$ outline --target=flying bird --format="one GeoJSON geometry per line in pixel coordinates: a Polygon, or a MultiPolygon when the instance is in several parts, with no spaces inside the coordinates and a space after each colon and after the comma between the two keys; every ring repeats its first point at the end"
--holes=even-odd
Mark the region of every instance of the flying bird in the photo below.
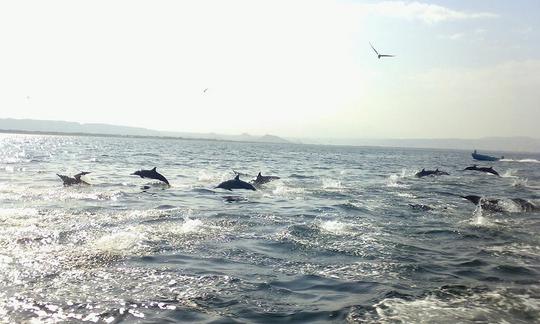
{"type": "Polygon", "coordinates": [[[377,55],[379,60],[382,57],[393,57],[396,55],[392,55],[380,54],[378,52],[373,46],[371,43],[369,43],[371,47],[377,55]]]}

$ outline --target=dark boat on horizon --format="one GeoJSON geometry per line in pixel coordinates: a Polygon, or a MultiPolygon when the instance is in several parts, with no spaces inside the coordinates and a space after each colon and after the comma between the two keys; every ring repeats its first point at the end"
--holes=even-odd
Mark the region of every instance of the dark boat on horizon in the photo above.
{"type": "Polygon", "coordinates": [[[473,159],[483,161],[498,161],[505,158],[502,155],[501,158],[499,158],[487,155],[480,154],[479,155],[475,149],[474,152],[470,155],[472,155],[473,159]]]}

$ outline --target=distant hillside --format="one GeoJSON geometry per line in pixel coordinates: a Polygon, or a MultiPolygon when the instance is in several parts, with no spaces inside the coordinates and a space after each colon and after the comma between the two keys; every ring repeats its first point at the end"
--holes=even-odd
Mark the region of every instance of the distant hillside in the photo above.
{"type": "Polygon", "coordinates": [[[269,143],[294,143],[336,145],[371,146],[423,148],[477,150],[487,153],[499,151],[526,152],[535,152],[540,153],[540,139],[525,137],[490,137],[475,139],[333,139],[323,138],[317,139],[307,138],[287,140],[277,136],[272,135],[256,136],[244,133],[239,135],[228,135],[212,133],[197,133],[160,131],[144,128],[93,123],[83,124],[75,122],[41,120],[21,119],[0,119],[0,131],[17,131],[82,134],[90,134],[138,136],[175,137],[190,139],[206,139],[232,141],[269,143]]]}
{"type": "Polygon", "coordinates": [[[143,136],[156,136],[206,139],[255,142],[268,143],[289,143],[289,141],[273,135],[256,136],[248,134],[234,135],[227,135],[211,133],[166,132],[144,128],[93,123],[84,124],[75,122],[58,121],[23,119],[0,119],[0,130],[7,131],[51,132],[58,133],[97,134],[110,135],[143,136]]]}

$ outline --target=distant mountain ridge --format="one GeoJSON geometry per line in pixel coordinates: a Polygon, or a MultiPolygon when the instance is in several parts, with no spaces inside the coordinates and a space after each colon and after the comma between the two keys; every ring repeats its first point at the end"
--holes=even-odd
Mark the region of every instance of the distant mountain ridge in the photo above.
{"type": "Polygon", "coordinates": [[[229,135],[210,133],[198,133],[180,132],[160,131],[139,127],[124,126],[95,123],[84,123],[61,121],[22,119],[0,118],[0,130],[7,131],[51,132],[56,133],[98,134],[109,135],[132,136],[146,136],[169,137],[174,137],[194,139],[205,139],[235,141],[239,141],[269,143],[289,143],[291,142],[277,136],[271,135],[256,136],[245,133],[238,135],[229,135]]]}
{"type": "Polygon", "coordinates": [[[531,152],[540,153],[540,139],[528,137],[489,137],[474,139],[457,139],[453,138],[441,139],[360,139],[301,138],[286,139],[273,135],[256,136],[245,133],[238,135],[228,135],[212,133],[199,133],[181,132],[159,131],[145,128],[104,124],[100,123],[84,123],[61,121],[22,119],[0,118],[0,131],[9,131],[86,134],[124,136],[139,136],[172,137],[191,139],[198,139],[271,143],[290,143],[324,145],[378,146],[385,147],[399,147],[443,149],[478,150],[484,153],[498,152],[502,151],[511,152],[531,152]]]}

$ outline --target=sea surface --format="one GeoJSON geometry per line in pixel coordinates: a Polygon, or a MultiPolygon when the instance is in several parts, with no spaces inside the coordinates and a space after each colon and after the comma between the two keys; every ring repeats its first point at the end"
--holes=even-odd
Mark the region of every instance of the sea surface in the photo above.
{"type": "Polygon", "coordinates": [[[311,322],[418,323],[540,323],[540,212],[523,212],[508,199],[506,212],[491,214],[458,196],[471,194],[501,198],[524,198],[540,204],[540,154],[505,153],[505,161],[476,164],[493,166],[503,177],[459,170],[473,164],[470,151],[245,143],[187,140],[25,135],[1,134],[0,139],[0,322],[42,322],[159,323],[174,322],[241,323],[311,322]],[[258,172],[282,177],[253,192],[214,189],[220,182],[234,177],[233,170],[248,174],[241,179],[251,180],[258,172]],[[91,171],[86,178],[92,185],[65,187],[55,173],[72,175],[81,171],[91,171]],[[154,167],[170,181],[171,187],[129,174],[154,167]],[[422,168],[446,170],[451,175],[418,179],[413,175],[422,168]]]}

